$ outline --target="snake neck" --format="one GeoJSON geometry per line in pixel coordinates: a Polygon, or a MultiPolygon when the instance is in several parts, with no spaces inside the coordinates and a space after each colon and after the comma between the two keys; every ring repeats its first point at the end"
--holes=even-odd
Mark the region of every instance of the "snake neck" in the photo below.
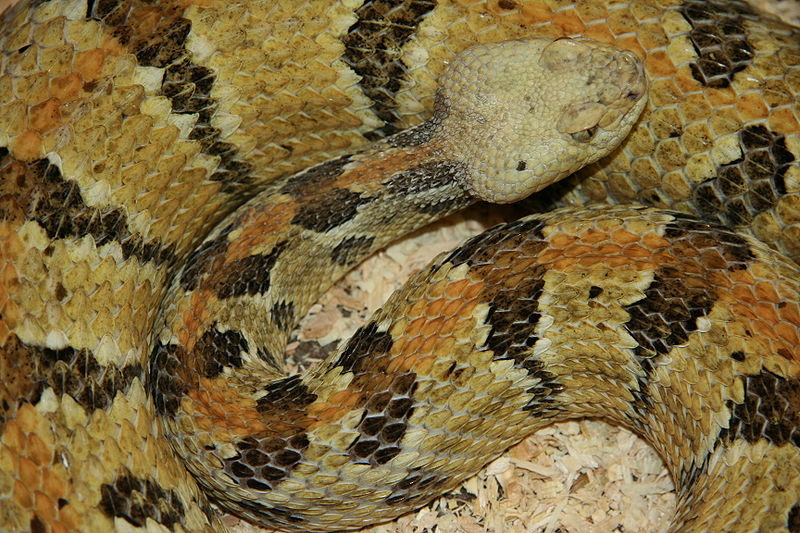
{"type": "Polygon", "coordinates": [[[175,447],[199,481],[214,493],[221,493],[230,480],[232,462],[222,458],[236,457],[236,446],[250,435],[295,438],[304,434],[305,402],[315,394],[300,392],[278,423],[261,409],[286,390],[305,391],[300,376],[285,377],[283,353],[290,332],[320,295],[357,263],[399,237],[476,202],[461,185],[469,179],[470,167],[450,157],[435,137],[435,123],[428,122],[380,142],[364,151],[339,157],[279,181],[223,220],[190,256],[173,281],[162,308],[152,352],[149,388],[167,433],[177,438],[175,447]],[[227,405],[225,412],[216,406],[227,405]]]}

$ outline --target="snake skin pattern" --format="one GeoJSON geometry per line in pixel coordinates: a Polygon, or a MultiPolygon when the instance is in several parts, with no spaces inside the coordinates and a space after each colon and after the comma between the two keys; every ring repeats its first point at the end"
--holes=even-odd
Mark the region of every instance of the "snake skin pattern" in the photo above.
{"type": "MultiPolygon", "coordinates": [[[[560,1],[271,1],[247,3],[67,0],[23,3],[3,13],[0,84],[0,531],[223,530],[219,515],[210,502],[271,526],[307,530],[355,527],[400,514],[451,488],[513,442],[554,420],[600,415],[642,434],[668,463],[679,493],[672,531],[800,531],[800,185],[800,33],[736,0],[560,1]],[[262,224],[283,231],[287,221],[324,236],[343,231],[336,242],[304,262],[298,278],[320,292],[331,280],[315,278],[324,268],[345,270],[388,235],[347,232],[347,226],[364,208],[363,189],[335,187],[357,149],[419,123],[433,111],[435,82],[454,55],[472,45],[519,38],[585,36],[627,49],[642,58],[650,81],[648,106],[630,136],[616,152],[535,196],[536,207],[637,202],[648,207],[569,208],[499,226],[444,256],[418,275],[330,359],[339,379],[325,382],[326,365],[308,375],[279,377],[281,341],[253,339],[253,311],[234,307],[208,328],[204,297],[249,300],[262,305],[281,269],[289,269],[292,244],[279,241],[251,250],[241,224],[219,224],[262,190],[309,201],[298,214],[272,213],[262,224]],[[171,338],[165,313],[179,290],[197,299],[180,320],[198,323],[191,346],[171,338]],[[211,465],[225,473],[231,493],[246,489],[264,498],[230,501],[214,483],[188,475],[211,465]],[[286,176],[331,158],[304,188],[286,176]],[[346,432],[332,454],[309,436],[335,432],[346,432]],[[274,379],[266,385],[236,371],[256,362],[274,379]],[[313,203],[314,188],[334,190],[335,208],[313,203]],[[329,474],[344,466],[361,484],[329,474]],[[204,458],[184,466],[174,451],[204,458]],[[188,436],[170,445],[164,433],[188,436]],[[326,504],[345,494],[352,503],[326,504]]],[[[307,305],[285,296],[261,311],[282,339],[307,305]]],[[[463,205],[420,201],[441,216],[463,205]]],[[[424,131],[400,138],[408,146],[428,142],[424,131]]],[[[453,175],[451,164],[425,172],[453,175]]]]}

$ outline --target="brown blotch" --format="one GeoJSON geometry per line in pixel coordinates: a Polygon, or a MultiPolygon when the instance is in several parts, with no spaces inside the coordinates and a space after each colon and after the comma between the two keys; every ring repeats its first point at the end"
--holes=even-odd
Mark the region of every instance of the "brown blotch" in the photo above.
{"type": "Polygon", "coordinates": [[[795,377],[786,377],[775,374],[767,370],[762,370],[757,374],[743,377],[744,393],[744,401],[739,405],[730,400],[725,403],[731,411],[729,426],[720,432],[720,440],[729,442],[742,438],[751,444],[763,439],[777,446],[788,444],[800,448],[800,381],[795,377]]]}
{"type": "Polygon", "coordinates": [[[426,14],[435,8],[435,3],[430,1],[403,2],[392,7],[386,1],[368,1],[355,10],[356,20],[349,28],[341,40],[344,45],[343,60],[361,77],[360,85],[366,96],[373,102],[372,109],[385,124],[382,129],[364,135],[371,141],[398,131],[395,124],[397,120],[395,95],[401,88],[406,75],[407,68],[398,52],[413,36],[426,14]]]}
{"type": "MultiPolygon", "coordinates": [[[[100,365],[89,350],[69,347],[57,350],[24,344],[13,333],[0,348],[0,375],[5,376],[4,390],[0,392],[0,413],[13,414],[18,405],[25,403],[37,404],[44,389],[51,387],[58,396],[68,394],[88,412],[108,407],[118,392],[126,393],[132,381],[143,376],[143,368],[136,363],[120,368],[113,364],[100,365]]],[[[0,425],[4,416],[0,414],[0,425]]]]}
{"type": "Polygon", "coordinates": [[[127,469],[110,483],[103,484],[100,488],[101,496],[99,507],[107,516],[123,518],[132,525],[138,527],[144,527],[148,519],[164,526],[169,530],[173,530],[176,523],[182,523],[184,518],[184,507],[177,493],[163,488],[154,480],[135,477],[127,469]]]}

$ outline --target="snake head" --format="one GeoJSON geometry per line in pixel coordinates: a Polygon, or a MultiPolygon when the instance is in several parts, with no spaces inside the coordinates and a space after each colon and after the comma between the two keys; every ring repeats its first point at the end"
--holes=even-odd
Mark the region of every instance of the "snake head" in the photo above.
{"type": "Polygon", "coordinates": [[[439,138],[458,159],[466,163],[472,171],[464,183],[472,195],[487,201],[505,203],[521,199],[605,156],[617,147],[627,135],[646,105],[647,83],[642,62],[632,53],[590,39],[526,39],[475,46],[459,54],[448,66],[440,79],[435,114],[439,138]]]}

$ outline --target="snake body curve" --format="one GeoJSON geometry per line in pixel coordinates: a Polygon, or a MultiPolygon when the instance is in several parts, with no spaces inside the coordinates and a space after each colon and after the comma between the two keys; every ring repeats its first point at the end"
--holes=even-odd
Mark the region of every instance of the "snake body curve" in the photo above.
{"type": "MultiPolygon", "coordinates": [[[[701,215],[706,222],[660,211],[625,208],[560,212],[496,230],[438,261],[408,298],[397,297],[345,347],[340,366],[356,372],[365,353],[398,350],[396,331],[439,331],[432,325],[389,322],[390,309],[408,318],[416,301],[441,301],[440,290],[472,320],[501,357],[480,363],[523,388],[525,433],[535,413],[543,422],[567,415],[560,402],[575,404],[574,417],[600,396],[617,404],[608,417],[646,433],[642,419],[664,421],[650,441],[672,466],[683,500],[674,530],[798,529],[798,292],[796,267],[751,239],[751,234],[796,259],[798,31],[758,14],[743,3],[686,2],[475,4],[382,3],[225,6],[102,2],[47,2],[13,9],[4,15],[2,88],[3,322],[0,518],[4,530],[102,531],[158,524],[172,530],[220,529],[218,518],[154,422],[186,395],[179,385],[144,377],[148,365],[163,369],[180,359],[159,334],[159,313],[175,264],[205,274],[202,238],[232,210],[277,177],[410,124],[431,101],[433,80],[452,53],[476,42],[581,34],[629,48],[644,58],[651,82],[649,107],[628,142],[565,195],[565,202],[636,200],[701,215]],[[515,304],[502,280],[492,293],[466,290],[476,269],[507,262],[519,270],[512,293],[529,295],[515,304]],[[622,326],[629,336],[615,341],[627,358],[617,360],[610,349],[576,351],[567,345],[555,360],[537,359],[565,339],[618,335],[622,326]],[[578,401],[573,397],[586,374],[600,376],[578,401]],[[685,396],[664,397],[674,379],[685,396]],[[744,237],[707,221],[739,228],[744,237]],[[616,326],[591,330],[590,323],[616,326]]],[[[343,443],[352,461],[379,470],[398,431],[408,443],[407,419],[424,414],[413,406],[423,370],[441,381],[454,372],[463,383],[472,379],[461,356],[444,370],[421,357],[385,384],[401,401],[360,406],[348,421],[362,444],[343,443]]],[[[289,431],[287,442],[241,443],[219,451],[232,486],[283,481],[287,471],[298,471],[310,445],[289,431]]],[[[376,510],[356,507],[350,513],[306,508],[306,516],[284,501],[267,506],[243,502],[238,511],[286,528],[309,529],[359,524],[376,510]]],[[[395,514],[422,504],[427,493],[451,487],[455,476],[442,464],[408,470],[384,498],[395,514]]],[[[295,378],[258,394],[261,403],[286,409],[277,424],[308,426],[306,407],[333,391],[310,390],[295,378]]],[[[200,341],[230,358],[203,362],[208,381],[239,365],[251,342],[227,327],[200,341]]],[[[252,408],[216,402],[222,398],[201,398],[207,421],[227,417],[229,436],[252,434],[252,408]]],[[[256,296],[265,286],[258,269],[280,258],[265,247],[253,273],[230,291],[256,296]]],[[[354,235],[336,256],[346,264],[365,249],[365,235],[354,235]]],[[[291,322],[290,302],[275,301],[270,310],[275,324],[291,322]]],[[[210,441],[184,441],[189,451],[226,440],[209,426],[210,441]]],[[[342,213],[331,211],[310,217],[325,225],[342,213]]],[[[361,378],[371,385],[390,374],[382,370],[361,378]]],[[[248,315],[225,317],[245,324],[248,315]]],[[[294,494],[309,488],[283,485],[294,494]]]]}

